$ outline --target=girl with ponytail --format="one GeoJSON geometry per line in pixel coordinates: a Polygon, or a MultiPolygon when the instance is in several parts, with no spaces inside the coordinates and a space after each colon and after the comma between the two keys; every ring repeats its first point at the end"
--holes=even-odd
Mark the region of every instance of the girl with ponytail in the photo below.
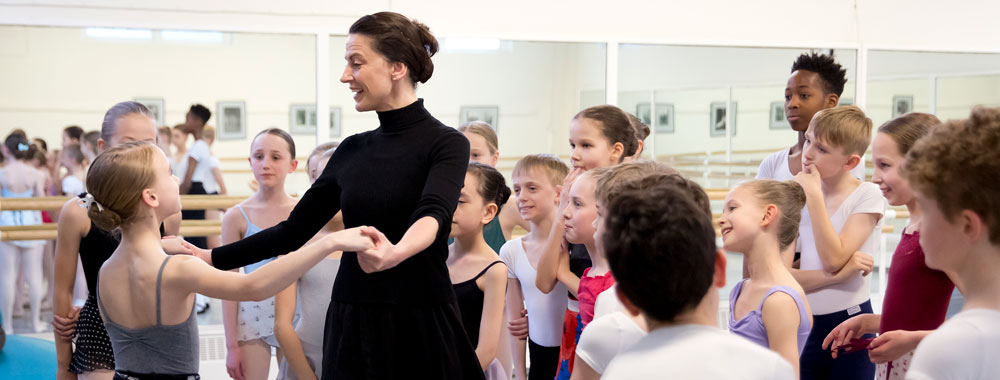
{"type": "MultiPolygon", "coordinates": [[[[806,196],[801,186],[793,181],[755,180],[735,187],[726,197],[722,216],[719,221],[724,247],[727,251],[743,253],[750,276],[734,286],[730,296],[729,329],[733,333],[774,351],[790,362],[797,375],[799,366],[799,358],[812,327],[812,315],[803,290],[782,262],[780,253],[797,239],[802,209],[806,201],[806,196]]],[[[846,271],[845,275],[856,275],[856,272],[846,271]]]]}

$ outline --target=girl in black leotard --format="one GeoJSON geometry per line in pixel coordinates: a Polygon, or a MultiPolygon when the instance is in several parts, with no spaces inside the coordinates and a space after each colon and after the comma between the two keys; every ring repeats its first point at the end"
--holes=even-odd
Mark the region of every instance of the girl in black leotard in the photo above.
{"type": "Polygon", "coordinates": [[[463,324],[472,344],[476,346],[476,352],[480,365],[487,374],[487,379],[506,379],[506,369],[496,357],[499,347],[506,286],[506,267],[483,237],[482,230],[499,211],[499,206],[505,203],[510,195],[503,176],[495,168],[479,163],[471,163],[468,169],[456,212],[453,218],[451,235],[455,242],[449,247],[448,268],[461,313],[463,324]]]}
{"type": "MultiPolygon", "coordinates": [[[[90,378],[109,379],[113,378],[115,366],[111,345],[98,310],[95,296],[98,272],[103,264],[119,245],[119,239],[106,231],[96,227],[87,216],[87,211],[80,206],[81,198],[72,198],[64,205],[59,215],[55,266],[54,313],[55,339],[58,365],[57,378],[73,378],[74,374],[88,374],[90,378]],[[73,288],[76,280],[78,258],[81,262],[90,295],[81,310],[72,309],[73,288]],[[74,348],[71,338],[74,334],[76,339],[74,348]]],[[[98,145],[99,152],[129,141],[142,141],[155,142],[157,135],[152,113],[140,103],[129,101],[116,104],[106,112],[98,145]]],[[[165,223],[169,234],[175,234],[180,220],[174,220],[165,223]]],[[[172,219],[179,219],[179,214],[172,219]]]]}

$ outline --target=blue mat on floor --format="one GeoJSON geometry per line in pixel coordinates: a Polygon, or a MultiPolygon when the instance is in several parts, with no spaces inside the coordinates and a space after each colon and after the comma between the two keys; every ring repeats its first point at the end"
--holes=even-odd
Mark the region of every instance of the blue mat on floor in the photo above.
{"type": "Polygon", "coordinates": [[[56,379],[56,357],[54,343],[46,340],[16,335],[7,335],[5,344],[0,354],[0,379],[9,380],[32,379],[56,379]]]}

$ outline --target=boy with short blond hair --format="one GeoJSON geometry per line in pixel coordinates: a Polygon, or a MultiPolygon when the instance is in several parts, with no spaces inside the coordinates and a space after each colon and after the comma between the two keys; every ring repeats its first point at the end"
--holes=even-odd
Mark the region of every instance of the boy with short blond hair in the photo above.
{"type": "Polygon", "coordinates": [[[536,287],[537,267],[541,251],[540,246],[546,243],[555,218],[563,182],[569,171],[569,167],[555,156],[544,154],[526,156],[516,163],[512,174],[514,202],[522,218],[530,223],[530,232],[523,237],[510,240],[501,247],[500,256],[508,269],[506,307],[511,326],[511,350],[514,355],[514,376],[519,379],[529,378],[526,369],[526,354],[530,352],[531,378],[555,378],[559,356],[563,317],[567,304],[567,288],[561,284],[556,285],[557,290],[545,294],[536,287]],[[526,313],[528,317],[528,326],[518,327],[514,324],[526,313]],[[526,340],[521,334],[529,326],[526,340]]]}
{"type": "Polygon", "coordinates": [[[1000,373],[1000,361],[996,360],[1000,347],[1000,257],[1000,183],[996,176],[1000,169],[1000,108],[976,107],[968,120],[952,121],[939,126],[918,141],[908,154],[902,170],[914,189],[916,199],[924,213],[920,226],[920,241],[928,267],[949,273],[964,292],[965,302],[962,310],[921,341],[906,374],[906,379],[995,379],[1000,373]]]}
{"type": "Polygon", "coordinates": [[[807,198],[799,230],[801,249],[800,269],[791,269],[792,273],[805,291],[813,314],[813,327],[801,356],[801,379],[873,378],[875,368],[868,358],[866,344],[858,340],[859,350],[832,358],[829,352],[822,349],[822,340],[840,323],[860,313],[872,313],[870,298],[870,274],[874,261],[871,254],[877,252],[881,234],[881,220],[887,206],[878,185],[858,180],[850,172],[863,162],[862,158],[871,138],[872,122],[859,107],[843,106],[819,111],[814,115],[804,136],[802,171],[794,177],[802,186],[807,198]]]}

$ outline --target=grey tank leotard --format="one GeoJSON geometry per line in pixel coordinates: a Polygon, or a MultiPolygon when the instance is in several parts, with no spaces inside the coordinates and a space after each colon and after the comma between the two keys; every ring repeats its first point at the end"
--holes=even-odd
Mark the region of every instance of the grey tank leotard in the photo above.
{"type": "Polygon", "coordinates": [[[114,354],[117,371],[141,374],[184,375],[197,375],[199,368],[199,335],[193,302],[189,318],[180,324],[172,325],[163,325],[161,319],[161,295],[162,273],[167,263],[173,256],[168,256],[162,263],[157,276],[155,296],[156,318],[156,325],[142,328],[130,329],[114,323],[105,310],[98,294],[98,301],[114,354]]]}

